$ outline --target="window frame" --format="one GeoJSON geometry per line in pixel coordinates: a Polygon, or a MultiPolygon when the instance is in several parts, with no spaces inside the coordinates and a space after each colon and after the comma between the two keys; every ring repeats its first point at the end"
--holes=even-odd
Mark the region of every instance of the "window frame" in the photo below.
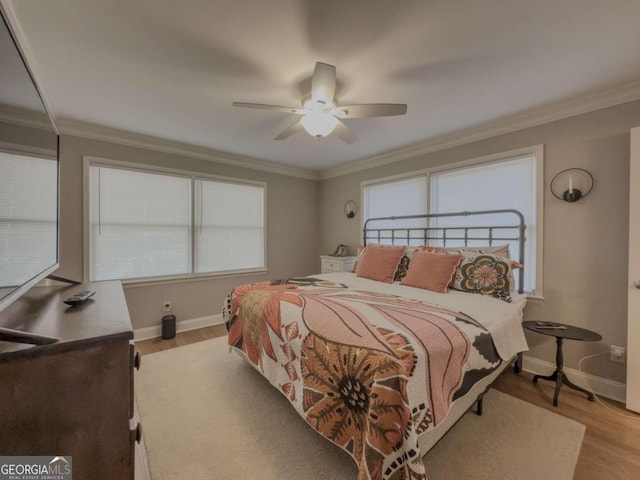
{"type": "MultiPolygon", "coordinates": [[[[360,198],[363,214],[361,220],[361,232],[364,227],[366,207],[365,202],[366,197],[365,192],[366,187],[382,184],[395,182],[418,177],[425,177],[427,188],[426,213],[430,212],[430,202],[431,174],[466,169],[470,167],[499,163],[532,155],[535,163],[536,191],[536,211],[535,218],[536,224],[535,247],[536,261],[534,266],[527,266],[527,268],[535,268],[535,290],[531,292],[525,292],[530,299],[543,301],[543,288],[544,218],[544,145],[540,144],[498,153],[431,167],[390,176],[360,182],[360,198]]],[[[525,231],[526,238],[528,238],[527,231],[525,231]]]]}
{"type": "Polygon", "coordinates": [[[92,166],[112,168],[135,171],[145,173],[171,175],[190,179],[191,188],[190,243],[190,273],[148,277],[138,277],[119,280],[125,285],[141,286],[216,278],[242,276],[268,272],[267,227],[267,183],[259,181],[210,174],[202,172],[164,167],[153,165],[89,156],[83,156],[83,278],[85,282],[92,281],[91,262],[91,207],[90,170],[92,166]],[[195,268],[196,226],[196,182],[200,179],[246,186],[262,188],[263,246],[263,265],[255,268],[196,273],[195,268]]]}

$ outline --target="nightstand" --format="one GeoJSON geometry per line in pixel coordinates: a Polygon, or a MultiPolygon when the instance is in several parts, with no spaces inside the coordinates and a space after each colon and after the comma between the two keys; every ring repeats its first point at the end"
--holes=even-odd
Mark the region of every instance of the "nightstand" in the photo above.
{"type": "Polygon", "coordinates": [[[321,273],[342,272],[353,272],[353,270],[357,257],[355,256],[337,257],[325,255],[320,257],[321,259],[321,273]]]}
{"type": "Polygon", "coordinates": [[[525,329],[544,335],[555,337],[557,345],[556,350],[556,370],[549,376],[539,375],[533,376],[533,383],[537,383],[538,379],[541,379],[555,382],[555,387],[553,401],[554,406],[558,407],[558,398],[561,386],[565,385],[575,390],[585,393],[590,401],[594,401],[594,397],[593,393],[572,383],[567,377],[563,369],[563,339],[583,341],[598,341],[602,340],[602,336],[596,332],[575,326],[553,322],[547,322],[525,321],[523,325],[525,329]]]}

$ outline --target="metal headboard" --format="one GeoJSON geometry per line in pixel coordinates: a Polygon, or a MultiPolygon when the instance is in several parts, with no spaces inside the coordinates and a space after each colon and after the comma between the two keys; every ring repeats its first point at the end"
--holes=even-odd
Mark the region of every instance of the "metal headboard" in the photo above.
{"type": "MultiPolygon", "coordinates": [[[[371,218],[365,221],[363,232],[363,243],[366,247],[368,242],[384,243],[395,245],[412,245],[412,242],[419,242],[423,245],[440,245],[446,248],[447,242],[462,241],[466,247],[469,241],[486,241],[490,247],[496,243],[502,243],[512,241],[518,241],[518,261],[524,265],[525,232],[526,228],[524,217],[520,211],[513,209],[499,209],[495,210],[471,211],[445,213],[371,218]],[[517,216],[517,223],[510,225],[498,225],[466,226],[462,223],[458,225],[438,226],[431,226],[430,219],[487,215],[494,215],[496,214],[513,215],[517,216]],[[390,222],[411,219],[427,219],[426,226],[422,227],[397,227],[381,226],[374,228],[376,222],[390,222]],[[496,237],[497,232],[502,232],[496,237]]],[[[518,276],[518,293],[524,293],[524,268],[523,266],[518,276]]]]}

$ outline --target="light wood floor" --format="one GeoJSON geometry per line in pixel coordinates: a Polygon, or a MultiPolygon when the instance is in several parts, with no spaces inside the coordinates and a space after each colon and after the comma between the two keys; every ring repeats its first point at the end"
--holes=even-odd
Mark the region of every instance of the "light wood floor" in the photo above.
{"type": "MultiPolygon", "coordinates": [[[[518,376],[509,368],[494,384],[495,388],[503,392],[582,423],[587,427],[574,478],[574,480],[633,480],[640,479],[640,417],[626,410],[622,404],[604,399],[603,400],[616,414],[606,409],[596,402],[589,402],[584,395],[563,387],[560,393],[558,408],[552,405],[553,389],[551,382],[540,381],[537,385],[532,383],[532,376],[525,372],[518,376]],[[625,418],[618,414],[630,415],[635,418],[625,418]]],[[[173,340],[148,340],[136,343],[137,348],[143,355],[218,337],[227,334],[224,326],[219,325],[178,334],[173,340]]],[[[542,457],[539,462],[545,462],[542,457]]]]}

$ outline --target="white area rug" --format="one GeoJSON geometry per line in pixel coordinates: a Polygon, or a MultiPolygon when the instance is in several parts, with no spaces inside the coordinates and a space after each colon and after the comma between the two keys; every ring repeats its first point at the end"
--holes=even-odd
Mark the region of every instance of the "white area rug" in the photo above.
{"type": "MultiPolygon", "coordinates": [[[[236,353],[229,353],[225,338],[219,338],[144,356],[141,370],[136,375],[136,391],[153,480],[209,479],[222,480],[356,480],[356,467],[350,457],[318,434],[300,418],[287,400],[236,353]]],[[[572,480],[585,429],[581,424],[491,389],[485,397],[483,417],[468,412],[425,458],[429,480],[485,479],[490,480],[572,480]]]]}

